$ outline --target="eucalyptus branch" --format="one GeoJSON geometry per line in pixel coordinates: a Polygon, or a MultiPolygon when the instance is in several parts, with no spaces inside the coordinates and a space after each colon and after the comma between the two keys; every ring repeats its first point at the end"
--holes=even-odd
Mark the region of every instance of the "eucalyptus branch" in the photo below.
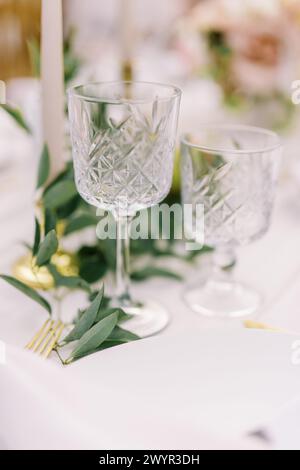
{"type": "MultiPolygon", "coordinates": [[[[113,240],[96,241],[92,246],[81,246],[77,253],[79,268],[79,276],[67,276],[60,272],[59,267],[55,265],[55,256],[59,249],[59,239],[69,236],[87,227],[96,226],[98,219],[92,214],[90,209],[80,198],[76,190],[72,165],[68,163],[62,173],[49,183],[50,167],[51,160],[47,147],[44,146],[40,160],[36,187],[39,199],[40,216],[35,218],[35,226],[34,241],[31,248],[32,267],[39,289],[33,289],[13,277],[4,275],[0,277],[44,308],[50,315],[56,310],[60,314],[61,302],[64,297],[77,289],[84,291],[87,295],[87,306],[76,315],[74,312],[74,320],[71,331],[56,346],[55,351],[63,365],[68,364],[81,358],[104,349],[139,339],[137,336],[123,328],[124,322],[130,318],[122,309],[111,307],[111,298],[104,296],[104,286],[99,290],[93,290],[94,283],[104,278],[107,273],[115,269],[115,248],[113,240]],[[53,278],[52,299],[49,303],[37,290],[46,290],[38,275],[40,268],[46,269],[53,278]],[[69,344],[73,345],[70,356],[65,360],[61,354],[62,349],[69,344]],[[60,221],[63,221],[65,227],[64,234],[58,234],[60,221]],[[64,288],[65,296],[61,295],[60,288],[64,288]]],[[[137,260],[146,255],[154,260],[165,256],[174,257],[190,262],[195,258],[195,254],[180,255],[176,251],[176,245],[172,238],[166,242],[164,247],[159,246],[158,240],[138,240],[133,243],[133,257],[137,260]]],[[[147,261],[147,265],[132,273],[132,277],[137,281],[143,281],[154,276],[165,277],[179,281],[182,277],[177,273],[168,269],[151,266],[147,261]]],[[[205,253],[208,248],[204,248],[199,254],[205,253]]]]}

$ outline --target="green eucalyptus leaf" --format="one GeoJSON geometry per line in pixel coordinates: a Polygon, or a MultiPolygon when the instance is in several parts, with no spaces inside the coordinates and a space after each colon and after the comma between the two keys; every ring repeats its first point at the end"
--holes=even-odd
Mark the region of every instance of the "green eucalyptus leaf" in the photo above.
{"type": "Polygon", "coordinates": [[[134,341],[140,339],[137,335],[133,333],[118,326],[116,326],[110,335],[106,340],[107,341],[120,341],[124,343],[134,341]]]}
{"type": "Polygon", "coordinates": [[[0,279],[1,278],[30,298],[39,304],[48,311],[49,314],[51,314],[51,307],[49,303],[35,290],[29,287],[20,281],[13,277],[4,275],[0,275],[0,279]]]}
{"type": "Polygon", "coordinates": [[[56,209],[66,204],[72,200],[77,194],[76,188],[74,182],[69,180],[62,180],[57,183],[46,190],[43,197],[45,208],[50,209],[56,209]]]}
{"type": "Polygon", "coordinates": [[[58,183],[62,181],[74,181],[74,173],[73,164],[70,160],[69,162],[66,162],[65,168],[48,184],[46,190],[45,188],[45,193],[52,188],[58,183]]]}
{"type": "Polygon", "coordinates": [[[79,194],[76,194],[70,201],[63,205],[57,208],[56,212],[57,214],[58,219],[63,220],[68,220],[74,213],[82,203],[83,202],[79,194]]]}
{"type": "Polygon", "coordinates": [[[35,219],[35,229],[34,244],[32,250],[33,257],[34,255],[35,257],[37,253],[39,248],[40,243],[41,235],[40,225],[36,217],[35,219]]]}
{"type": "Polygon", "coordinates": [[[40,246],[37,253],[36,262],[37,266],[42,266],[47,264],[50,262],[51,258],[56,252],[58,248],[58,243],[57,236],[55,230],[51,230],[46,236],[40,246]]]}
{"type": "Polygon", "coordinates": [[[74,28],[71,28],[67,36],[64,40],[64,80],[66,84],[75,78],[81,65],[81,61],[75,53],[74,55],[74,47],[73,47],[75,32],[74,28]]]}
{"type": "Polygon", "coordinates": [[[106,273],[108,268],[107,264],[106,259],[100,249],[97,245],[95,246],[84,246],[78,251],[77,255],[79,267],[79,273],[81,277],[91,284],[97,281],[103,277],[106,273]]]}
{"type": "Polygon", "coordinates": [[[114,340],[106,340],[100,345],[99,349],[98,347],[95,351],[92,352],[94,353],[110,348],[118,346],[120,346],[127,343],[127,341],[118,340],[112,341],[114,340]]]}
{"type": "Polygon", "coordinates": [[[116,240],[107,238],[108,239],[102,240],[98,240],[98,246],[105,259],[107,265],[109,269],[113,271],[115,270],[116,262],[116,240]]]}
{"type": "Polygon", "coordinates": [[[131,273],[131,278],[136,281],[143,281],[150,278],[157,277],[163,277],[172,279],[177,280],[182,280],[182,276],[177,273],[174,272],[163,268],[151,267],[147,267],[140,270],[135,271],[131,273]]]}
{"type": "Polygon", "coordinates": [[[81,214],[71,218],[66,226],[64,236],[68,235],[77,231],[81,230],[90,226],[94,226],[98,223],[98,219],[94,214],[90,214],[86,213],[87,214],[81,214]]]}
{"type": "Polygon", "coordinates": [[[112,314],[113,313],[117,313],[118,315],[118,322],[120,322],[131,319],[132,317],[132,315],[126,314],[121,308],[115,307],[107,307],[103,308],[103,304],[102,302],[102,307],[99,311],[97,315],[96,322],[98,322],[102,319],[112,314]]]}
{"type": "Polygon", "coordinates": [[[77,323],[85,312],[85,310],[83,309],[78,309],[77,312],[77,314],[74,320],[73,319],[74,326],[77,323]]]}
{"type": "Polygon", "coordinates": [[[81,64],[77,57],[73,56],[69,53],[65,53],[64,56],[64,78],[65,84],[68,84],[75,77],[79,70],[81,64]]]}
{"type": "Polygon", "coordinates": [[[45,144],[42,151],[39,164],[38,172],[37,185],[37,189],[38,189],[44,185],[49,177],[50,171],[50,158],[49,153],[48,146],[45,144]]]}
{"type": "Polygon", "coordinates": [[[40,49],[39,44],[36,38],[34,38],[27,41],[27,46],[29,54],[31,65],[32,71],[35,77],[40,77],[40,49]]]}
{"type": "Polygon", "coordinates": [[[79,273],[82,278],[87,282],[91,284],[92,284],[103,278],[107,271],[107,267],[106,263],[101,261],[99,262],[98,258],[88,258],[85,260],[80,260],[79,267],[79,273]]]}
{"type": "Polygon", "coordinates": [[[73,329],[66,337],[63,342],[66,343],[79,339],[87,332],[94,323],[96,319],[101,303],[103,296],[104,291],[103,286],[97,296],[92,303],[81,316],[73,329]]]}
{"type": "Polygon", "coordinates": [[[79,359],[81,359],[89,355],[91,355],[106,349],[122,345],[127,343],[128,342],[120,341],[107,341],[105,340],[100,346],[92,350],[88,351],[80,356],[80,357],[66,361],[66,365],[67,364],[71,362],[74,362],[79,359]]]}
{"type": "Polygon", "coordinates": [[[55,285],[57,287],[66,287],[70,289],[80,289],[84,290],[89,293],[90,293],[91,290],[89,285],[85,280],[78,276],[65,276],[61,275],[53,264],[48,264],[47,268],[54,279],[55,285]]]}
{"type": "Polygon", "coordinates": [[[89,293],[91,289],[89,285],[85,280],[78,276],[61,276],[58,284],[55,284],[62,287],[66,287],[70,289],[81,289],[89,293]]]}
{"type": "Polygon", "coordinates": [[[150,238],[148,239],[141,239],[131,240],[130,247],[130,252],[134,255],[139,256],[137,255],[150,254],[154,254],[156,249],[155,246],[156,240],[150,238]]]}
{"type": "Polygon", "coordinates": [[[126,313],[123,309],[119,309],[118,314],[119,316],[118,323],[121,323],[132,318],[133,315],[126,313]]]}
{"type": "Polygon", "coordinates": [[[72,352],[67,362],[68,363],[75,359],[82,357],[88,353],[95,350],[97,348],[108,338],[115,327],[117,323],[118,319],[118,313],[113,313],[97,323],[80,338],[77,345],[72,352]]]}
{"type": "Polygon", "coordinates": [[[56,214],[54,210],[49,209],[45,209],[44,215],[45,223],[45,235],[46,235],[52,230],[56,230],[57,220],[56,214]]]}
{"type": "Polygon", "coordinates": [[[106,349],[122,345],[127,343],[133,341],[140,339],[140,338],[132,333],[122,329],[117,326],[116,326],[111,335],[98,347],[93,350],[88,352],[85,354],[81,356],[81,358],[94,353],[99,352],[106,349]],[[115,336],[115,339],[112,338],[115,336]]]}
{"type": "MultiPolygon", "coordinates": [[[[101,308],[105,309],[108,308],[109,304],[111,300],[111,298],[104,295],[102,300],[101,307],[101,308]]],[[[94,300],[97,295],[99,291],[93,291],[89,296],[89,300],[92,301],[94,300]]]]}
{"type": "Polygon", "coordinates": [[[213,252],[214,250],[213,248],[206,245],[205,245],[200,249],[187,252],[187,255],[182,259],[185,259],[187,261],[193,261],[194,259],[195,258],[202,255],[213,252]]]}
{"type": "Polygon", "coordinates": [[[7,104],[1,104],[1,106],[14,120],[19,126],[20,127],[28,133],[31,134],[31,130],[27,123],[26,122],[20,110],[11,106],[7,104]]]}

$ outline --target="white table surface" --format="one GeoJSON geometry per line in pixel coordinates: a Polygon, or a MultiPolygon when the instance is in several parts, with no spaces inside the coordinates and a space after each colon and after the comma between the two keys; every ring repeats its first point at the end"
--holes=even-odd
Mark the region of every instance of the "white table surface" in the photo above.
{"type": "MultiPolygon", "coordinates": [[[[299,247],[300,235],[300,213],[293,209],[284,184],[279,187],[272,225],[266,236],[251,245],[241,248],[238,254],[239,262],[236,271],[236,276],[258,287],[264,294],[264,305],[259,314],[260,320],[274,326],[300,333],[300,251],[299,247]]],[[[33,236],[33,200],[35,175],[32,169],[34,163],[26,164],[26,162],[15,166],[0,179],[1,202],[0,207],[0,272],[10,274],[12,263],[25,251],[21,241],[31,241],[33,236]]],[[[190,311],[182,300],[184,284],[164,279],[158,278],[147,282],[134,284],[133,291],[137,297],[156,300],[163,304],[170,312],[171,322],[166,331],[160,334],[178,334],[189,325],[194,329],[213,328],[217,326],[225,326],[229,328],[244,328],[241,320],[218,321],[203,318],[190,311]]],[[[39,306],[3,282],[0,282],[0,338],[8,344],[21,349],[45,319],[45,315],[39,306]]],[[[65,303],[64,308],[70,315],[79,305],[81,301],[84,305],[84,296],[80,293],[74,293],[65,303]]],[[[190,279],[194,280],[197,273],[196,267],[180,267],[186,278],[186,283],[190,279]]],[[[112,354],[114,358],[117,351],[106,351],[106,359],[112,354]]],[[[198,269],[201,269],[201,257],[198,269]]]]}

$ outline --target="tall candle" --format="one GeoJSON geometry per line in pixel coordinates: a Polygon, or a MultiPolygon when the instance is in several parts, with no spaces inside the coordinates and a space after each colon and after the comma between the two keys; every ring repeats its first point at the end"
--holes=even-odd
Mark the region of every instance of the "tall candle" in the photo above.
{"type": "Polygon", "coordinates": [[[42,102],[43,132],[44,141],[48,146],[51,159],[51,179],[56,176],[58,172],[62,170],[63,166],[64,130],[64,80],[63,57],[63,31],[62,0],[42,0],[41,39],[41,68],[42,102]]]}

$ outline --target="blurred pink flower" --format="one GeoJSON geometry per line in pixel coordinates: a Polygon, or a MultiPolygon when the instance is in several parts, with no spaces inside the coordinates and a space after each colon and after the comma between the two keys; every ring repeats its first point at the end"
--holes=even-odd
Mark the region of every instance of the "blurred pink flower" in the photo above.
{"type": "MultiPolygon", "coordinates": [[[[228,73],[228,79],[237,91],[248,94],[266,94],[287,85],[288,80],[292,81],[297,73],[297,67],[300,62],[299,58],[300,46],[300,0],[203,0],[192,10],[186,19],[181,22],[182,31],[189,32],[189,42],[191,43],[192,30],[197,41],[205,43],[206,34],[210,32],[222,33],[225,44],[231,51],[228,73]]],[[[207,47],[198,59],[192,54],[198,52],[195,46],[190,52],[190,56],[194,63],[198,60],[198,69],[203,67],[205,60],[207,64],[215,59],[207,47]]]]}
{"type": "Polygon", "coordinates": [[[258,93],[266,94],[279,86],[280,69],[285,55],[285,37],[283,24],[274,19],[268,18],[268,21],[256,23],[249,21],[237,25],[228,32],[226,39],[229,46],[233,53],[232,58],[232,77],[237,86],[240,90],[249,94],[258,93]]]}

